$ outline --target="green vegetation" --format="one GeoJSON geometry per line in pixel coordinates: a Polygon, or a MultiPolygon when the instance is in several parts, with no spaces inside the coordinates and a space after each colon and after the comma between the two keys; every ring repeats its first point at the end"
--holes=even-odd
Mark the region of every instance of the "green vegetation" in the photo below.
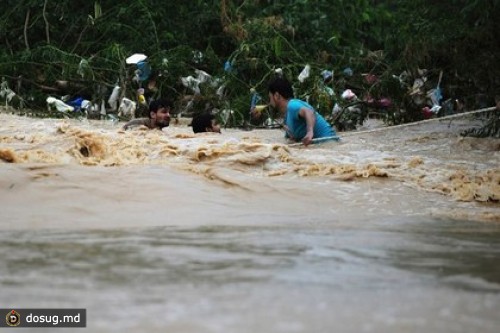
{"type": "Polygon", "coordinates": [[[308,99],[320,112],[337,125],[348,129],[372,112],[392,124],[423,119],[422,108],[409,93],[415,80],[421,76],[418,69],[426,69],[424,93],[439,85],[443,96],[441,115],[457,111],[457,98],[468,110],[494,105],[495,96],[500,93],[500,39],[499,28],[500,0],[454,0],[443,2],[424,0],[407,1],[353,0],[223,0],[163,1],[155,0],[95,1],[3,0],[0,5],[0,28],[2,43],[0,50],[0,74],[29,108],[45,108],[46,96],[80,95],[97,102],[107,98],[116,84],[122,87],[121,97],[136,99],[136,86],[132,83],[135,67],[124,62],[133,53],[146,53],[155,79],[150,95],[173,98],[178,104],[178,110],[185,110],[193,91],[181,84],[181,77],[195,76],[195,69],[204,70],[225,87],[222,97],[217,94],[217,86],[208,82],[200,84],[201,95],[192,100],[191,111],[197,112],[209,108],[233,110],[233,116],[228,119],[228,126],[240,126],[248,121],[252,87],[265,99],[267,82],[279,67],[293,83],[299,96],[308,99]],[[338,116],[331,116],[333,106],[337,103],[341,110],[353,103],[340,98],[344,89],[351,89],[359,98],[359,113],[343,112],[338,116]],[[297,77],[307,63],[311,68],[309,77],[301,84],[297,77]],[[324,70],[333,71],[333,80],[325,83],[321,75],[324,70]],[[393,103],[381,107],[377,102],[386,97],[393,103]],[[406,75],[405,85],[400,82],[403,71],[406,75]],[[231,65],[231,70],[224,70],[226,62],[231,65]]]}

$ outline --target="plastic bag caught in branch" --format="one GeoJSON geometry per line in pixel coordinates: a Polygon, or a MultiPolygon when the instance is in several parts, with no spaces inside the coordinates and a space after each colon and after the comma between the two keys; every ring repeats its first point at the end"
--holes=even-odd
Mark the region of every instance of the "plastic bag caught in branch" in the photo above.
{"type": "Polygon", "coordinates": [[[113,89],[113,90],[108,100],[108,104],[110,105],[112,111],[116,111],[118,106],[118,100],[120,88],[117,84],[113,89]]]}
{"type": "Polygon", "coordinates": [[[2,99],[5,98],[6,105],[7,104],[13,99],[13,97],[17,95],[16,94],[13,90],[10,89],[6,80],[4,79],[6,78],[2,78],[2,82],[0,86],[0,96],[2,99]]]}
{"type": "Polygon", "coordinates": [[[298,79],[302,84],[310,75],[310,66],[311,65],[307,64],[299,75],[298,78],[298,79]]]}
{"type": "Polygon", "coordinates": [[[82,58],[78,66],[77,73],[77,74],[81,76],[82,79],[93,77],[92,69],[91,68],[88,60],[82,58]]]}
{"type": "Polygon", "coordinates": [[[148,79],[151,73],[151,66],[145,61],[141,61],[136,64],[137,68],[136,73],[139,82],[145,81],[148,79]]]}
{"type": "Polygon", "coordinates": [[[342,99],[350,101],[352,100],[356,100],[357,98],[357,97],[352,90],[348,89],[347,89],[341,94],[342,99]]]}
{"type": "Polygon", "coordinates": [[[196,69],[195,70],[196,75],[197,73],[197,78],[200,83],[203,83],[208,82],[212,80],[212,76],[204,71],[196,69]]]}
{"type": "Polygon", "coordinates": [[[72,112],[74,109],[74,107],[67,104],[63,102],[63,101],[50,96],[46,99],[46,100],[49,111],[51,107],[55,107],[57,111],[65,113],[68,112],[72,112]]]}
{"type": "Polygon", "coordinates": [[[181,77],[181,81],[183,85],[187,88],[191,89],[196,95],[199,95],[201,92],[199,86],[201,82],[201,81],[197,79],[192,76],[189,76],[185,77],[181,77]]]}
{"type": "Polygon", "coordinates": [[[181,77],[181,81],[184,86],[192,90],[197,95],[201,93],[200,87],[200,84],[205,83],[210,83],[213,85],[212,86],[216,87],[220,82],[216,80],[213,80],[212,76],[204,71],[203,70],[195,69],[195,73],[198,77],[189,76],[185,77],[181,77]]]}
{"type": "Polygon", "coordinates": [[[126,61],[127,64],[136,64],[147,59],[147,56],[143,54],[137,53],[136,53],[127,58],[126,61]]]}
{"type": "Polygon", "coordinates": [[[440,110],[440,103],[443,98],[442,93],[440,86],[443,74],[441,70],[439,78],[438,83],[435,89],[431,89],[427,94],[427,97],[430,98],[432,105],[432,109],[437,110],[436,113],[440,110]]]}

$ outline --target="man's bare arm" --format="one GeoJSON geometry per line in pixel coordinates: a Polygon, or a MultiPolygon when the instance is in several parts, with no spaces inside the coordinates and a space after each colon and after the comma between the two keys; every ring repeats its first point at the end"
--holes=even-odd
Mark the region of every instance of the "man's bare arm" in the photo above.
{"type": "Polygon", "coordinates": [[[305,119],[306,123],[306,134],[304,138],[302,140],[303,144],[306,146],[312,142],[314,135],[314,128],[316,121],[316,119],[314,111],[308,108],[302,107],[299,112],[299,116],[305,119]]]}

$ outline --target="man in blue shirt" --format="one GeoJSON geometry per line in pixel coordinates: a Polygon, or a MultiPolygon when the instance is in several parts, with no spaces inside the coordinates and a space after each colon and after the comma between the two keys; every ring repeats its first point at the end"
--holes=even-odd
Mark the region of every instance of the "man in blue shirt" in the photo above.
{"type": "Polygon", "coordinates": [[[270,83],[268,87],[270,104],[281,112],[284,116],[284,123],[287,137],[295,141],[301,141],[306,146],[313,142],[313,139],[331,137],[335,136],[335,132],[325,119],[310,105],[304,101],[293,98],[293,90],[289,81],[283,78],[276,78],[270,83]]]}

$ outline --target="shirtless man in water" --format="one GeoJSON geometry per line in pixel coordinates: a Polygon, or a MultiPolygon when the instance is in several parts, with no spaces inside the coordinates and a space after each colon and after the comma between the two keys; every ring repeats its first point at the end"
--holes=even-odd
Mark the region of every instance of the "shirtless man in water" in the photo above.
{"type": "Polygon", "coordinates": [[[132,127],[145,126],[150,129],[157,129],[161,130],[165,127],[168,127],[171,119],[170,112],[173,108],[173,104],[170,100],[164,99],[159,99],[151,102],[149,106],[149,118],[140,118],[132,120],[126,123],[123,127],[124,131],[132,127]]]}

